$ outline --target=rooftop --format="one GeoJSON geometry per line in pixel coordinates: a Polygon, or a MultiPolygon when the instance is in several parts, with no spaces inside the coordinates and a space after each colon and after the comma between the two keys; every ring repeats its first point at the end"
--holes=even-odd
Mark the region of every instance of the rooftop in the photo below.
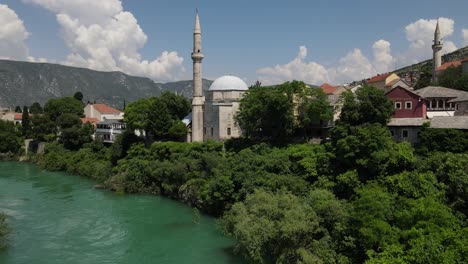
{"type": "Polygon", "coordinates": [[[370,78],[367,82],[370,83],[384,81],[387,77],[391,75],[393,73],[384,73],[386,74],[381,74],[370,78]]]}
{"type": "Polygon", "coordinates": [[[436,71],[443,71],[450,67],[456,67],[461,65],[463,60],[459,60],[455,61],[447,62],[443,64],[436,69],[436,71]]]}
{"type": "Polygon", "coordinates": [[[468,116],[452,116],[448,117],[436,116],[431,119],[431,127],[434,128],[442,128],[461,129],[468,130],[468,116]]]}
{"type": "Polygon", "coordinates": [[[468,92],[462,91],[444,87],[436,86],[429,86],[424,88],[416,90],[414,92],[419,95],[426,98],[454,98],[461,97],[467,94],[468,94],[468,92]]]}
{"type": "Polygon", "coordinates": [[[335,92],[339,86],[333,86],[327,83],[325,83],[320,86],[320,87],[323,91],[323,92],[327,94],[331,94],[335,92]]]}
{"type": "Polygon", "coordinates": [[[425,122],[429,122],[430,120],[423,118],[391,118],[391,119],[387,126],[422,126],[425,122]]]}
{"type": "Polygon", "coordinates": [[[247,91],[248,87],[246,83],[241,79],[237,77],[233,76],[226,75],[216,79],[211,85],[209,88],[209,91],[229,91],[233,90],[240,91],[247,91]]]}
{"type": "Polygon", "coordinates": [[[105,104],[93,104],[94,109],[102,114],[119,114],[123,112],[121,111],[116,109],[109,106],[105,104]]]}

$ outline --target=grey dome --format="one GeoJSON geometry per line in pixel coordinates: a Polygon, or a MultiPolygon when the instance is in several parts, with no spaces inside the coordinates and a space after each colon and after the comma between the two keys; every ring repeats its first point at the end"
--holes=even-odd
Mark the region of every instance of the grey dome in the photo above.
{"type": "Polygon", "coordinates": [[[214,81],[211,85],[209,89],[209,91],[226,91],[230,90],[243,91],[247,91],[248,87],[246,83],[241,79],[237,77],[233,76],[222,76],[214,81]]]}

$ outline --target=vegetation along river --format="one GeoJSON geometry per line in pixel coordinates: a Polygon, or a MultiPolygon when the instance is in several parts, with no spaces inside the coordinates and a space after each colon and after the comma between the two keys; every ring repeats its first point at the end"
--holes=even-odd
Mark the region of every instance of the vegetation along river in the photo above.
{"type": "Polygon", "coordinates": [[[93,182],[84,178],[61,173],[44,171],[32,164],[13,162],[0,162],[0,210],[8,215],[8,222],[13,231],[9,236],[7,251],[0,252],[0,264],[34,263],[38,264],[45,263],[49,264],[60,263],[73,264],[78,263],[133,263],[137,264],[154,263],[242,263],[242,260],[230,254],[233,241],[225,237],[217,230],[215,220],[202,214],[198,224],[191,208],[185,205],[162,197],[138,195],[119,195],[109,191],[93,190],[93,182]]]}

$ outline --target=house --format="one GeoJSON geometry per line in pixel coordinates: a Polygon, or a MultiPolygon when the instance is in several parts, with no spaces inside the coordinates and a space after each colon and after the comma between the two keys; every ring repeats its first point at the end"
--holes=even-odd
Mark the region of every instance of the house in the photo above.
{"type": "Polygon", "coordinates": [[[322,84],[319,88],[326,94],[335,94],[336,90],[341,86],[333,86],[327,83],[322,84]]]}
{"type": "Polygon", "coordinates": [[[413,91],[403,87],[398,86],[393,89],[387,92],[386,95],[389,99],[393,101],[395,111],[392,118],[426,118],[427,106],[427,101],[421,96],[413,91]]]}
{"type": "Polygon", "coordinates": [[[405,80],[401,79],[395,79],[384,86],[384,91],[387,92],[393,89],[394,88],[398,87],[402,87],[407,89],[411,89],[411,87],[405,80]]]}
{"type": "Polygon", "coordinates": [[[431,118],[435,116],[454,116],[455,108],[455,103],[451,100],[468,95],[468,92],[448,88],[444,87],[434,86],[429,86],[424,88],[413,91],[428,101],[427,110],[427,117],[431,118]]]}
{"type": "Polygon", "coordinates": [[[449,101],[447,102],[450,103],[455,104],[455,109],[454,116],[468,116],[468,95],[464,95],[456,98],[449,101]]]}
{"type": "Polygon", "coordinates": [[[369,85],[375,87],[384,91],[386,86],[390,85],[391,82],[396,80],[400,80],[400,78],[397,74],[393,73],[384,73],[386,74],[381,74],[373,77],[368,80],[367,83],[369,85]]]}
{"type": "Polygon", "coordinates": [[[426,119],[427,111],[427,101],[421,96],[415,93],[411,90],[403,87],[397,86],[386,93],[386,95],[393,103],[395,111],[390,121],[387,125],[395,141],[399,142],[403,141],[407,141],[413,144],[417,143],[419,140],[419,133],[424,123],[430,121],[426,119]]]}
{"type": "Polygon", "coordinates": [[[112,120],[122,120],[125,113],[121,111],[111,107],[105,104],[93,104],[89,103],[85,106],[84,111],[86,119],[87,118],[95,118],[99,120],[99,121],[112,120]]]}
{"type": "Polygon", "coordinates": [[[126,129],[126,125],[122,122],[118,120],[114,120],[108,119],[110,120],[101,121],[97,123],[95,133],[94,135],[95,139],[101,139],[103,142],[108,143],[114,143],[115,140],[118,135],[123,133],[126,129]]]}

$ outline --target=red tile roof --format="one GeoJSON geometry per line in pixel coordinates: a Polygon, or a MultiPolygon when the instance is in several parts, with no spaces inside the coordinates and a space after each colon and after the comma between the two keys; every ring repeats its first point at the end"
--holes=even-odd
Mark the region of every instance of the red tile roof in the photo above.
{"type": "Polygon", "coordinates": [[[325,83],[320,86],[320,87],[323,91],[323,92],[327,94],[330,94],[334,93],[339,86],[333,86],[327,83],[325,83]]]}
{"type": "Polygon", "coordinates": [[[93,108],[94,107],[96,111],[100,112],[102,114],[119,114],[123,112],[121,111],[104,104],[93,104],[93,108]]]}
{"type": "Polygon", "coordinates": [[[393,73],[384,73],[386,74],[381,74],[373,77],[369,80],[366,82],[370,83],[384,81],[387,77],[391,75],[393,73]]]}
{"type": "Polygon", "coordinates": [[[84,124],[88,122],[92,124],[94,124],[100,121],[96,118],[84,117],[86,118],[80,118],[81,122],[84,124]]]}
{"type": "MultiPolygon", "coordinates": [[[[23,114],[21,113],[15,113],[14,115],[14,119],[17,120],[22,120],[22,118],[23,114]]],[[[29,114],[30,118],[32,115],[33,114],[29,114]]]]}
{"type": "Polygon", "coordinates": [[[460,66],[463,60],[459,60],[457,61],[447,62],[443,64],[435,70],[438,71],[443,71],[450,67],[455,67],[460,66]]]}

